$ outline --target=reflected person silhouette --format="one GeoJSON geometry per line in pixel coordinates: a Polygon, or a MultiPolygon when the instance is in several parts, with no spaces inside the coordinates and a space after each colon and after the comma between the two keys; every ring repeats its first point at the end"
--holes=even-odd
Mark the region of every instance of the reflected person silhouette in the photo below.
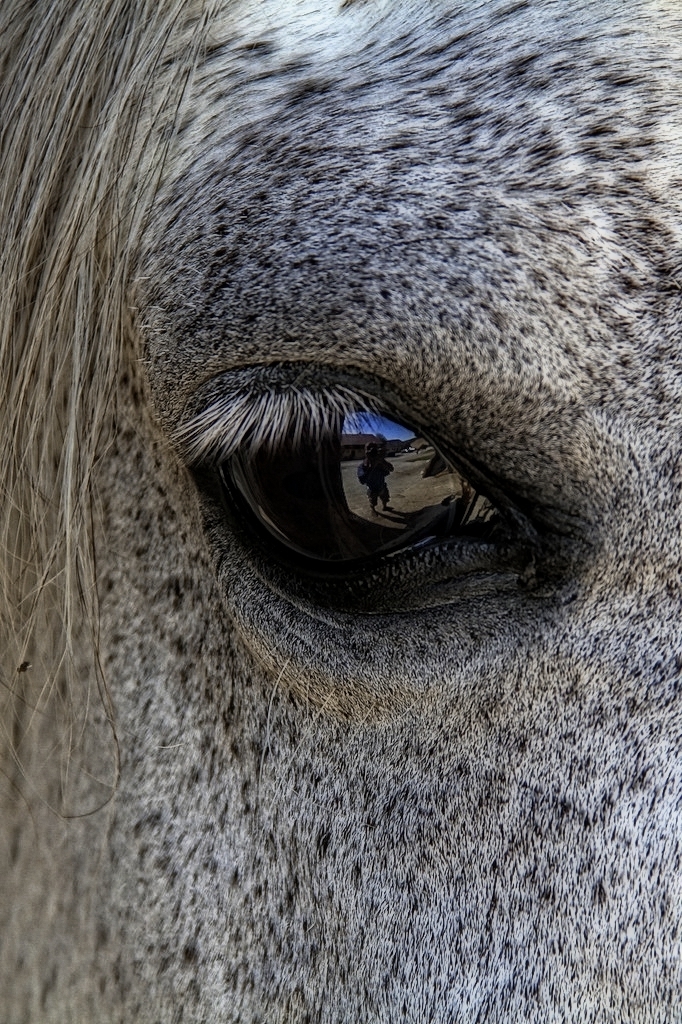
{"type": "Polygon", "coordinates": [[[368,442],[365,447],[365,458],[358,468],[357,475],[359,480],[366,488],[370,505],[373,515],[378,516],[377,503],[381,499],[383,509],[388,510],[390,497],[385,478],[394,470],[394,466],[385,459],[386,446],[380,440],[376,442],[368,442]]]}

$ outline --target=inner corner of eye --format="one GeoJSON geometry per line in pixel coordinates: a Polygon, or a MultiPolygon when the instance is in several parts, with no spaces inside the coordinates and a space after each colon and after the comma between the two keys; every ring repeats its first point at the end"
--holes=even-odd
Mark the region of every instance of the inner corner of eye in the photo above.
{"type": "Polygon", "coordinates": [[[494,540],[501,523],[500,512],[418,429],[382,413],[355,411],[339,418],[337,429],[314,434],[302,428],[281,441],[238,453],[223,466],[222,477],[259,528],[297,555],[331,565],[374,558],[433,541],[455,537],[473,540],[494,540]]]}

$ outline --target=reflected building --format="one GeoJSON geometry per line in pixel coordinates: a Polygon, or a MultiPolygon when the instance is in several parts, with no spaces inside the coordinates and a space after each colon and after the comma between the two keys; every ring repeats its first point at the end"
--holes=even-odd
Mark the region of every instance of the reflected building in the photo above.
{"type": "Polygon", "coordinates": [[[412,438],[405,440],[397,438],[387,438],[382,434],[358,433],[341,433],[341,457],[343,461],[360,460],[364,458],[367,445],[373,443],[378,443],[383,447],[387,456],[392,456],[408,450],[413,444],[416,439],[412,438]]]}

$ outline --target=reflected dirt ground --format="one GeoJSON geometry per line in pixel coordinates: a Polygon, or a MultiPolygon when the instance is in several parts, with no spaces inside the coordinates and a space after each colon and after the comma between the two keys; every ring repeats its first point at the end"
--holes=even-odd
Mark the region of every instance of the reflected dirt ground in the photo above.
{"type": "MultiPolygon", "coordinates": [[[[405,527],[404,515],[419,513],[427,506],[438,506],[446,499],[462,496],[462,485],[457,473],[444,471],[437,476],[421,477],[435,453],[431,447],[418,452],[407,452],[390,456],[387,460],[393,467],[393,471],[386,480],[390,495],[389,510],[383,511],[379,503],[377,510],[385,525],[400,529],[405,527]]],[[[366,487],[361,484],[357,475],[358,461],[342,462],[341,470],[344,491],[349,511],[372,522],[375,518],[369,503],[366,487]]]]}
{"type": "Polygon", "coordinates": [[[469,484],[453,468],[446,468],[436,475],[423,476],[429,469],[436,455],[435,450],[429,446],[414,452],[401,452],[387,458],[394,471],[385,479],[390,495],[388,509],[384,510],[378,502],[375,514],[370,505],[366,487],[358,480],[357,470],[360,460],[344,461],[341,465],[342,484],[347,505],[351,513],[369,522],[377,523],[379,518],[382,527],[398,531],[417,525],[425,512],[432,516],[434,510],[440,506],[448,505],[455,500],[470,507],[463,511],[468,521],[477,520],[483,522],[489,519],[495,510],[483,496],[476,496],[469,484]]]}

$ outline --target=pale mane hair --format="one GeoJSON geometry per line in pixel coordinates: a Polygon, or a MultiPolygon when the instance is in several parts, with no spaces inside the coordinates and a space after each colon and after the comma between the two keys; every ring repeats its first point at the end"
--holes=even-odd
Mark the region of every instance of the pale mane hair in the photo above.
{"type": "Polygon", "coordinates": [[[21,772],[19,747],[35,716],[42,713],[54,695],[67,711],[77,692],[96,686],[107,705],[106,688],[97,664],[97,603],[92,525],[97,514],[92,472],[105,452],[114,419],[116,386],[125,346],[133,335],[128,304],[131,240],[138,236],[150,208],[181,99],[202,48],[211,10],[194,0],[112,0],[105,5],[53,0],[48,4],[6,0],[0,6],[0,109],[3,113],[0,140],[0,475],[3,497],[0,515],[0,619],[2,743],[21,772]],[[84,671],[82,649],[85,638],[91,667],[84,671]]]}
{"type": "MultiPolygon", "coordinates": [[[[3,498],[0,514],[0,742],[0,770],[10,782],[25,775],[23,748],[35,722],[48,713],[61,721],[60,751],[65,769],[84,723],[76,720],[97,696],[116,735],[106,681],[98,659],[98,608],[94,535],[99,513],[95,476],[115,430],[120,375],[140,359],[131,293],[136,271],[134,256],[162,180],[165,159],[192,75],[213,43],[210,32],[218,11],[229,16],[230,4],[220,0],[118,0],[92,5],[76,0],[54,0],[48,5],[7,0],[0,5],[0,183],[0,476],[3,498]]],[[[375,400],[351,387],[302,386],[296,381],[274,390],[265,382],[246,382],[228,397],[213,401],[188,417],[173,437],[179,455],[189,463],[221,461],[233,452],[296,437],[304,423],[308,438],[333,430],[354,411],[379,409],[375,400]]]]}

